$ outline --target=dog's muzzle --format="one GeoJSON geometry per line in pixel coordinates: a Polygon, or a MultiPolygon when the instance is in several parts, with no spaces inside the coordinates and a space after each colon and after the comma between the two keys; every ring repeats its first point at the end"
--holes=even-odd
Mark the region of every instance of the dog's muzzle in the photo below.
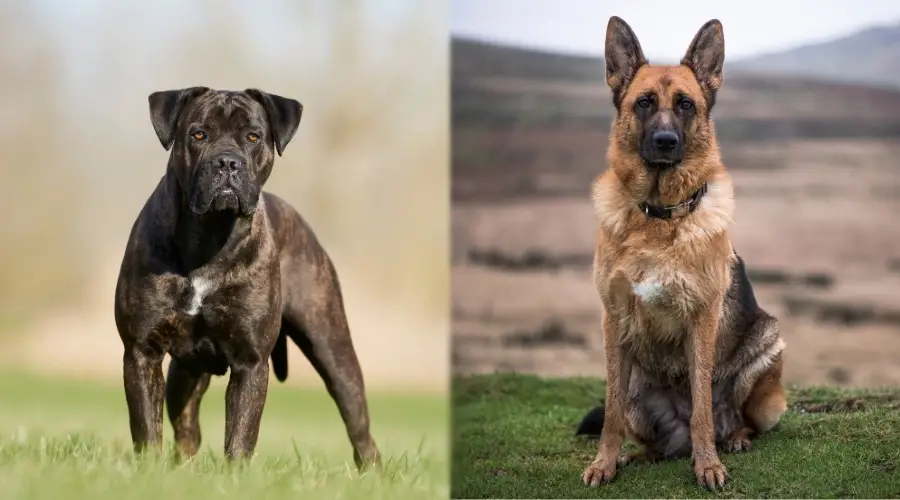
{"type": "Polygon", "coordinates": [[[674,167],[681,163],[684,153],[684,146],[682,137],[676,131],[664,129],[654,131],[647,136],[643,142],[641,155],[648,168],[659,169],[674,167]]]}
{"type": "Polygon", "coordinates": [[[239,155],[231,153],[222,153],[211,158],[198,167],[194,180],[191,199],[191,208],[195,213],[202,214],[211,210],[216,211],[231,210],[239,213],[248,214],[253,212],[255,204],[250,180],[245,159],[239,155]]]}

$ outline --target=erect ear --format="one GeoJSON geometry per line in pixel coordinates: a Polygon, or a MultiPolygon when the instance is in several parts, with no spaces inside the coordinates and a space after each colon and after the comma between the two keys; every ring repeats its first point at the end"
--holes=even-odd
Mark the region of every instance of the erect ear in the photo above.
{"type": "Polygon", "coordinates": [[[283,151],[294,135],[299,125],[301,118],[303,107],[300,102],[256,89],[247,89],[245,92],[264,106],[267,114],[270,129],[272,133],[277,153],[281,156],[283,151]]]}
{"type": "Polygon", "coordinates": [[[206,87],[191,87],[184,89],[154,92],[148,97],[152,125],[164,149],[169,150],[174,142],[174,133],[180,116],[185,106],[196,97],[210,90],[206,87]]]}
{"type": "Polygon", "coordinates": [[[606,80],[613,93],[613,101],[617,109],[620,105],[622,94],[634,77],[639,68],[647,63],[639,42],[635,34],[626,22],[617,16],[612,16],[609,20],[606,33],[605,52],[606,80]]]}
{"type": "Polygon", "coordinates": [[[680,64],[690,68],[694,73],[703,90],[707,93],[707,98],[711,105],[714,100],[716,91],[720,88],[723,81],[723,69],[725,48],[723,27],[720,21],[716,19],[712,19],[703,25],[695,36],[680,64]]]}

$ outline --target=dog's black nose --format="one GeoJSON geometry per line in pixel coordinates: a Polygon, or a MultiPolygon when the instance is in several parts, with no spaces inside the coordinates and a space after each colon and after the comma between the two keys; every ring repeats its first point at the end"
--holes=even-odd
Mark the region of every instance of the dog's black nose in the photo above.
{"type": "Polygon", "coordinates": [[[658,131],[653,134],[653,142],[655,147],[660,150],[672,150],[676,148],[679,142],[678,134],[670,131],[658,131]]]}
{"type": "Polygon", "coordinates": [[[234,172],[243,167],[242,159],[236,155],[224,154],[217,157],[214,162],[214,165],[224,172],[234,172]]]}

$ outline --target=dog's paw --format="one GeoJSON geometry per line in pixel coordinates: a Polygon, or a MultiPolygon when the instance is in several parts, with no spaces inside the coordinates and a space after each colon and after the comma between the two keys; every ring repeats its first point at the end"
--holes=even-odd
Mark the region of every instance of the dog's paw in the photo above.
{"type": "Polygon", "coordinates": [[[582,479],[585,485],[592,487],[596,487],[610,482],[616,476],[616,461],[609,461],[602,460],[593,462],[583,471],[582,479]]]}
{"type": "Polygon", "coordinates": [[[725,450],[730,453],[740,453],[750,451],[752,447],[752,443],[749,437],[740,435],[738,436],[733,436],[727,441],[725,446],[725,450]]]}
{"type": "Polygon", "coordinates": [[[617,463],[620,468],[630,464],[639,464],[652,463],[656,461],[655,455],[649,452],[646,449],[641,451],[625,453],[618,457],[617,463]]]}
{"type": "Polygon", "coordinates": [[[723,487],[728,481],[728,477],[727,470],[721,462],[717,461],[713,462],[708,462],[704,464],[695,464],[694,469],[695,474],[698,484],[708,489],[714,489],[723,487]]]}
{"type": "Polygon", "coordinates": [[[631,463],[635,462],[638,458],[637,453],[626,453],[619,456],[617,460],[617,467],[622,467],[626,466],[631,463]]]}
{"type": "Polygon", "coordinates": [[[750,451],[752,444],[750,438],[751,430],[745,427],[731,434],[724,445],[724,451],[731,453],[738,453],[750,451]]]}

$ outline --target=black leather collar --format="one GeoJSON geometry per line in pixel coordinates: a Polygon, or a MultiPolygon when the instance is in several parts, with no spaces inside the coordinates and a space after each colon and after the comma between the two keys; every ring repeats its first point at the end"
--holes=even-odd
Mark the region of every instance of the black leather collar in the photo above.
{"type": "Polygon", "coordinates": [[[685,201],[675,205],[663,206],[657,206],[644,202],[638,204],[639,207],[648,217],[667,220],[676,217],[687,215],[695,211],[701,199],[707,193],[708,187],[706,182],[690,198],[685,201]]]}

